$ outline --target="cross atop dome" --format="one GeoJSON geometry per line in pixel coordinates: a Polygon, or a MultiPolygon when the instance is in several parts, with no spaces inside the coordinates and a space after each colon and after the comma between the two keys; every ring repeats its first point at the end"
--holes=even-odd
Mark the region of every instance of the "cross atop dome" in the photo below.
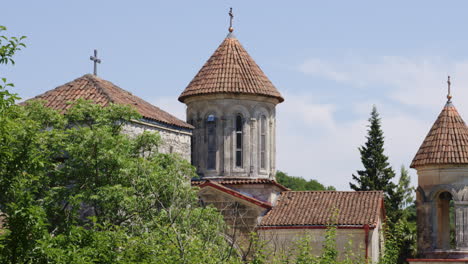
{"type": "Polygon", "coordinates": [[[232,11],[232,7],[231,7],[229,12],[230,20],[230,24],[229,31],[231,34],[234,30],[233,26],[232,28],[233,20],[234,16],[232,11]]]}
{"type": "Polygon", "coordinates": [[[230,20],[230,26],[228,35],[188,85],[179,97],[179,101],[184,102],[188,99],[195,96],[221,94],[240,95],[238,94],[266,97],[272,98],[278,103],[285,101],[280,93],[240,43],[238,39],[234,37],[232,23],[233,20],[232,7],[229,12],[230,20]]]}
{"type": "Polygon", "coordinates": [[[448,102],[451,102],[452,97],[451,92],[451,85],[450,76],[448,76],[447,85],[448,83],[448,92],[447,96],[448,102]]]}

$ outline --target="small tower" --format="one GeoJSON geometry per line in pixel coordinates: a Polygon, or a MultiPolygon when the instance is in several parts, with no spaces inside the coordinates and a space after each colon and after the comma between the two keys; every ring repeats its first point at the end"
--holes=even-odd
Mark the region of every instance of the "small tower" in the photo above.
{"type": "Polygon", "coordinates": [[[276,147],[275,140],[276,130],[275,107],[284,100],[278,91],[243,47],[233,33],[232,20],[232,12],[230,12],[231,22],[228,35],[182,93],[178,99],[187,105],[187,121],[195,127],[192,140],[192,164],[197,168],[197,172],[203,179],[224,179],[231,178],[256,179],[261,178],[274,180],[275,172],[276,147]]]}
{"type": "Polygon", "coordinates": [[[450,92],[450,76],[448,82],[449,89],[447,102],[423,142],[412,162],[410,167],[417,170],[418,177],[417,200],[416,204],[417,208],[418,248],[419,255],[424,258],[447,259],[459,259],[468,257],[468,129],[452,102],[450,92]]]}

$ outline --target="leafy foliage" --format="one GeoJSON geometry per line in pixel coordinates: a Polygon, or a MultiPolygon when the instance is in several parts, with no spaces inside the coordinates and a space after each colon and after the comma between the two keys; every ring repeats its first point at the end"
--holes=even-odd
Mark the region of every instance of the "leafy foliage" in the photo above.
{"type": "Polygon", "coordinates": [[[234,258],[226,253],[230,247],[223,235],[224,223],[220,214],[214,208],[199,207],[196,191],[190,185],[190,179],[195,175],[193,167],[179,156],[157,153],[157,147],[160,141],[158,134],[144,133],[133,138],[121,133],[122,127],[132,119],[140,116],[129,107],[114,105],[105,108],[80,100],[64,115],[44,107],[40,101],[24,106],[11,105],[0,127],[7,132],[0,135],[1,148],[0,183],[0,201],[4,227],[0,242],[0,259],[2,263],[98,263],[162,263],[221,263],[234,258]]]}
{"type": "Polygon", "coordinates": [[[312,179],[308,181],[301,177],[290,176],[286,173],[281,171],[277,171],[276,176],[276,180],[281,184],[290,189],[295,191],[318,190],[334,190],[336,189],[332,186],[325,186],[317,181],[317,180],[312,179]]]}

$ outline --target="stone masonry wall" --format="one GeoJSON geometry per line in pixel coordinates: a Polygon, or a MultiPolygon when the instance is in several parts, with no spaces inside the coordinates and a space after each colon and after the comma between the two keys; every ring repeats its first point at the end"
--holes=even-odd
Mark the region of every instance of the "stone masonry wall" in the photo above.
{"type": "Polygon", "coordinates": [[[160,153],[177,153],[190,162],[191,144],[191,133],[185,131],[173,129],[167,129],[150,124],[145,123],[141,122],[132,122],[127,124],[123,128],[123,133],[133,136],[139,135],[145,131],[158,132],[162,140],[161,144],[158,149],[160,153]]]}

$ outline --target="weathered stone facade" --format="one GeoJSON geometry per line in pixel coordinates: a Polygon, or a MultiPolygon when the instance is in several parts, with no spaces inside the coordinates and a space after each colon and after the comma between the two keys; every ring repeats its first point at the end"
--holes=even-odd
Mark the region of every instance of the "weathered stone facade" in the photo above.
{"type": "Polygon", "coordinates": [[[418,249],[419,253],[427,257],[434,258],[444,257],[445,258],[453,258],[468,257],[468,221],[465,221],[468,217],[468,169],[466,166],[447,165],[443,166],[429,166],[418,169],[417,209],[418,217],[418,249]],[[454,221],[455,230],[450,230],[451,225],[450,220],[450,209],[453,205],[454,221]],[[451,238],[451,234],[456,236],[451,238]]]}
{"type": "MultiPolygon", "coordinates": [[[[326,229],[322,228],[305,228],[303,229],[262,229],[258,230],[259,235],[263,241],[268,241],[266,249],[269,255],[281,255],[285,256],[295,254],[301,239],[310,238],[310,252],[316,255],[320,255],[322,251],[325,240],[326,229]]],[[[352,252],[353,256],[356,260],[366,260],[366,251],[369,263],[378,263],[383,243],[381,237],[381,227],[367,231],[362,228],[358,228],[336,229],[336,247],[339,253],[339,259],[343,260],[346,253],[352,252]]]]}
{"type": "Polygon", "coordinates": [[[159,124],[141,121],[134,121],[129,123],[124,126],[122,131],[127,134],[131,136],[135,136],[144,132],[145,131],[157,132],[160,136],[162,141],[160,146],[158,148],[159,153],[176,153],[185,159],[190,162],[191,142],[191,134],[190,130],[178,128],[179,127],[170,127],[159,124]]]}
{"type": "Polygon", "coordinates": [[[208,96],[199,96],[186,100],[187,107],[187,121],[195,127],[193,131],[193,143],[192,164],[197,168],[197,172],[205,178],[231,177],[240,178],[274,178],[276,169],[275,159],[276,161],[275,134],[276,129],[275,108],[277,100],[259,96],[243,95],[212,95],[208,96]],[[239,117],[241,121],[240,127],[238,121],[239,117]]]}
{"type": "Polygon", "coordinates": [[[410,260],[410,263],[442,263],[446,262],[457,263],[466,263],[468,258],[468,132],[468,128],[451,101],[451,96],[447,96],[448,100],[412,161],[411,167],[416,169],[418,174],[418,187],[416,192],[418,246],[418,255],[423,259],[410,260]]]}

